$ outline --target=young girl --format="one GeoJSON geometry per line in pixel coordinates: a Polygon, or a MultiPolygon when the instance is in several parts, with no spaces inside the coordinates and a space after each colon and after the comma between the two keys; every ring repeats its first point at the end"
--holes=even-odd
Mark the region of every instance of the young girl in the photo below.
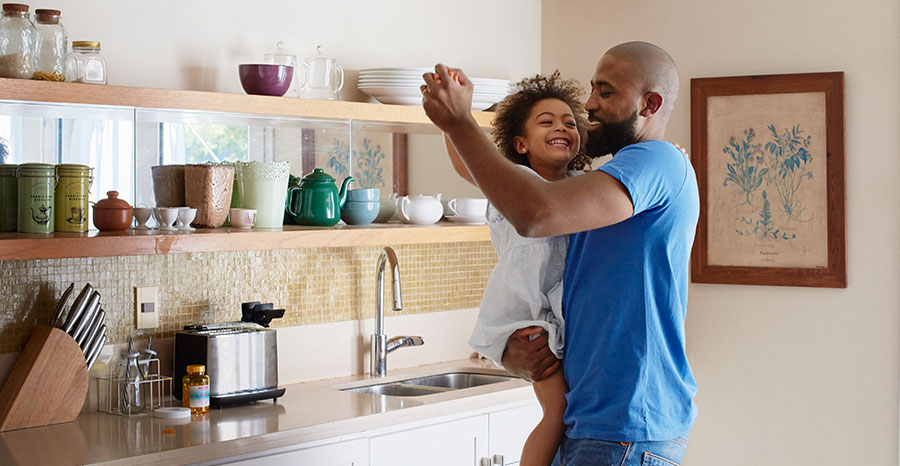
{"type": "MultiPolygon", "coordinates": [[[[568,237],[528,238],[520,236],[498,211],[488,205],[487,216],[491,238],[498,255],[498,262],[487,283],[477,322],[469,343],[477,351],[500,365],[508,338],[517,329],[533,326],[543,327],[548,334],[551,351],[561,360],[563,351],[562,282],[568,237]]],[[[574,81],[561,79],[558,70],[548,77],[539,75],[519,81],[516,92],[506,97],[498,106],[492,132],[495,143],[508,159],[550,182],[575,174],[574,170],[589,169],[590,159],[582,153],[588,124],[579,98],[583,91],[574,81]]],[[[563,416],[566,405],[565,394],[567,389],[561,369],[548,378],[534,383],[535,394],[543,409],[543,417],[526,441],[521,458],[521,466],[550,465],[564,432],[563,416]]],[[[449,155],[456,171],[470,183],[474,182],[449,140],[445,137],[449,155]]]]}

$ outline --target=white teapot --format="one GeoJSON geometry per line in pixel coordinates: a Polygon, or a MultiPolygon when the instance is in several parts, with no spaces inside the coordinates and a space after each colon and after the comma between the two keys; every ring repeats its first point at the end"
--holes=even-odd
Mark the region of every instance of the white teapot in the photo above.
{"type": "Polygon", "coordinates": [[[397,215],[403,223],[426,225],[436,223],[443,215],[443,207],[440,201],[441,194],[437,194],[433,196],[423,195],[402,196],[397,199],[397,215]]]}

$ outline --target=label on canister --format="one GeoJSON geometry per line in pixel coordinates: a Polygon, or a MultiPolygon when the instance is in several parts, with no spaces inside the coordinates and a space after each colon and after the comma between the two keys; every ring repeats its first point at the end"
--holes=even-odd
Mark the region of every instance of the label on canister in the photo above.
{"type": "Polygon", "coordinates": [[[209,396],[209,385],[197,385],[189,387],[189,408],[199,408],[208,407],[210,403],[209,396]]]}
{"type": "Polygon", "coordinates": [[[88,232],[88,177],[65,177],[61,176],[57,185],[55,195],[55,230],[65,232],[88,232]]]}

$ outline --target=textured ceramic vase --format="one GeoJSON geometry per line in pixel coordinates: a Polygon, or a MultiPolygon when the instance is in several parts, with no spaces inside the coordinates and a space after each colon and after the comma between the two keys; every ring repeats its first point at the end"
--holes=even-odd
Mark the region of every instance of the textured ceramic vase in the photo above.
{"type": "Polygon", "coordinates": [[[185,165],[163,165],[151,167],[154,196],[157,207],[180,207],[185,205],[185,165]]]}
{"type": "Polygon", "coordinates": [[[211,228],[217,228],[223,225],[227,217],[231,202],[235,167],[231,165],[186,165],[184,169],[185,197],[185,204],[189,207],[197,209],[196,217],[190,225],[211,228]]]}
{"type": "Polygon", "coordinates": [[[238,168],[240,181],[238,185],[240,189],[239,195],[242,208],[256,210],[255,228],[282,228],[284,218],[284,210],[290,167],[290,162],[255,162],[238,162],[238,168]]]}

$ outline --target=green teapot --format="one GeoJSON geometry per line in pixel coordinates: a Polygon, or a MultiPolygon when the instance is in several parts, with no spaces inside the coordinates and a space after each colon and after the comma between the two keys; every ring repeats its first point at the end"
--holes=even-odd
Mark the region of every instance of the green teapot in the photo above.
{"type": "Polygon", "coordinates": [[[348,189],[353,178],[349,176],[342,181],[340,192],[336,187],[334,178],[327,174],[320,168],[316,168],[313,172],[303,177],[298,186],[292,186],[288,188],[285,206],[285,211],[287,215],[291,216],[298,225],[317,226],[333,226],[340,220],[341,209],[345,203],[348,189]],[[298,191],[300,195],[295,195],[298,191]]]}

